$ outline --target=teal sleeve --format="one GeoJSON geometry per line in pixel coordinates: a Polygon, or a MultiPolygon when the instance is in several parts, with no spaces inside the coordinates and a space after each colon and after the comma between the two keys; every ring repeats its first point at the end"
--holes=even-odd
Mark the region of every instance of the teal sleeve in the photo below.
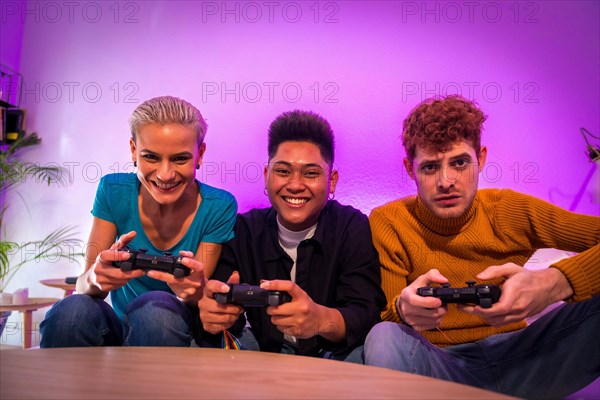
{"type": "Polygon", "coordinates": [[[212,222],[208,230],[201,240],[202,242],[221,243],[226,242],[234,237],[233,228],[235,223],[237,212],[237,202],[233,196],[227,193],[219,207],[214,207],[211,212],[211,216],[212,222]]]}

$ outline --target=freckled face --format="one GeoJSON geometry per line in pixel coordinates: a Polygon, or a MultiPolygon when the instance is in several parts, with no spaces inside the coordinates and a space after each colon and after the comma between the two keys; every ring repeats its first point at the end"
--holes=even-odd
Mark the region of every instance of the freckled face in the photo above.
{"type": "Polygon", "coordinates": [[[286,228],[292,231],[299,231],[309,228],[317,222],[321,211],[326,205],[329,194],[334,192],[338,177],[337,171],[331,171],[331,166],[324,160],[318,147],[311,142],[302,142],[288,141],[280,144],[276,153],[269,163],[264,172],[267,190],[270,202],[277,212],[279,222],[286,228]]]}

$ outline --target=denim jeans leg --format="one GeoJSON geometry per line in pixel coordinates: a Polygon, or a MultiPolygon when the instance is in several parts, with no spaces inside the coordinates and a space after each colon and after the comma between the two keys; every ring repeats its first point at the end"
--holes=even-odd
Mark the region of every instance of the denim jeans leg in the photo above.
{"type": "Polygon", "coordinates": [[[260,351],[260,348],[257,340],[252,330],[247,325],[243,330],[241,335],[238,339],[241,346],[241,350],[260,351]]]}
{"type": "Polygon", "coordinates": [[[368,335],[365,344],[365,364],[379,366],[438,378],[480,387],[523,398],[562,398],[588,385],[600,376],[600,341],[597,336],[600,331],[600,296],[587,301],[564,305],[543,316],[530,326],[520,331],[498,334],[476,342],[447,347],[442,349],[433,346],[411,328],[388,322],[377,324],[368,335]]]}
{"type": "Polygon", "coordinates": [[[40,348],[66,347],[107,346],[121,346],[123,335],[121,322],[112,308],[104,300],[81,294],[76,294],[65,298],[54,305],[47,313],[40,326],[41,337],[40,348]]]}
{"type": "Polygon", "coordinates": [[[331,352],[326,352],[323,356],[323,358],[360,364],[365,364],[364,355],[364,345],[360,345],[349,351],[344,354],[335,355],[331,352]]]}
{"type": "Polygon", "coordinates": [[[479,342],[489,361],[497,367],[498,391],[515,396],[526,398],[562,398],[588,385],[600,376],[600,297],[595,297],[590,300],[579,303],[568,303],[545,315],[523,330],[515,333],[496,335],[479,342]]]}
{"type": "Polygon", "coordinates": [[[432,376],[429,359],[437,356],[438,349],[433,346],[421,335],[413,329],[407,326],[391,322],[382,322],[375,325],[371,330],[367,336],[364,347],[365,357],[365,364],[370,365],[423,375],[432,376]]]}
{"type": "Polygon", "coordinates": [[[364,348],[365,364],[397,370],[436,378],[461,383],[478,386],[485,385],[475,376],[462,365],[461,360],[457,360],[445,350],[433,345],[415,330],[407,326],[391,322],[381,322],[373,327],[366,339],[364,348]]]}
{"type": "Polygon", "coordinates": [[[189,308],[172,294],[160,291],[153,291],[142,294],[129,303],[124,315],[125,337],[123,345],[128,346],[160,346],[189,347],[194,337],[193,326],[195,320],[189,308]]]}

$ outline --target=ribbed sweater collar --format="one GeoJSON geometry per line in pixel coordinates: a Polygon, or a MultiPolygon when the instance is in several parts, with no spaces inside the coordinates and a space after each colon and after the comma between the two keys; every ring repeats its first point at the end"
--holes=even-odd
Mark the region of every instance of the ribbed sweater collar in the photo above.
{"type": "Polygon", "coordinates": [[[473,202],[464,214],[457,218],[442,219],[434,215],[421,200],[417,194],[416,209],[416,216],[418,220],[430,230],[440,235],[447,236],[455,235],[466,229],[472,220],[478,208],[479,198],[477,193],[473,202]]]}

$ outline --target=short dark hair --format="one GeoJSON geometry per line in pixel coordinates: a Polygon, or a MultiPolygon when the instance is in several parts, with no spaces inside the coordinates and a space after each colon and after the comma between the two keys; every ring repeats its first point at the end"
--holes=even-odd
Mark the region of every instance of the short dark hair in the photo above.
{"type": "Polygon", "coordinates": [[[333,168],[335,146],[333,132],[327,120],[314,112],[308,111],[295,110],[293,111],[285,112],[278,116],[270,125],[268,135],[268,155],[270,160],[274,157],[280,144],[287,141],[305,142],[309,142],[317,146],[320,150],[321,156],[333,168]]]}
{"type": "Polygon", "coordinates": [[[402,141],[408,158],[412,161],[415,156],[417,147],[426,148],[434,148],[441,152],[446,151],[455,143],[462,140],[470,141],[478,157],[481,146],[481,137],[482,125],[486,118],[482,111],[472,102],[458,95],[451,95],[446,97],[427,99],[414,108],[404,122],[403,127],[402,141]]]}

